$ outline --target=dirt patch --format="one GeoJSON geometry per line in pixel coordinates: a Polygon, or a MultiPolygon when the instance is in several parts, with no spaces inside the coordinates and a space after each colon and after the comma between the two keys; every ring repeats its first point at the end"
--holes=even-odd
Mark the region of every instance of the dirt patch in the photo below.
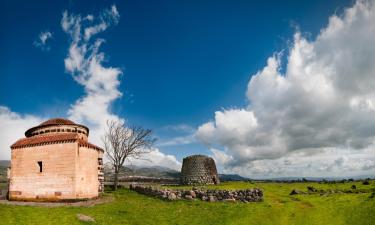
{"type": "Polygon", "coordinates": [[[12,205],[27,206],[31,206],[50,207],[62,207],[66,206],[71,207],[91,207],[100,204],[108,203],[113,201],[113,197],[111,196],[106,196],[90,200],[75,202],[26,202],[18,201],[0,200],[0,204],[12,205]]]}
{"type": "Polygon", "coordinates": [[[302,208],[312,208],[313,206],[314,205],[309,202],[303,201],[299,202],[301,203],[300,206],[302,208]]]}

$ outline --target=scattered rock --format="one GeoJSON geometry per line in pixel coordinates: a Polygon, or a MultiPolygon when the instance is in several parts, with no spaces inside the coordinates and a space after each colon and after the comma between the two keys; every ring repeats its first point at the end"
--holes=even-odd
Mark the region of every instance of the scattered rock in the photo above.
{"type": "Polygon", "coordinates": [[[293,189],[289,195],[303,194],[305,194],[305,193],[299,190],[295,189],[293,189]]]}
{"type": "Polygon", "coordinates": [[[193,190],[192,190],[189,192],[192,197],[192,198],[196,198],[196,192],[193,190]]]}
{"type": "Polygon", "coordinates": [[[308,186],[307,188],[309,192],[317,192],[317,189],[311,186],[308,186]]]}
{"type": "Polygon", "coordinates": [[[211,202],[215,202],[217,200],[214,196],[210,195],[208,198],[208,201],[211,202]]]}
{"type": "Polygon", "coordinates": [[[194,200],[192,196],[190,195],[185,195],[185,199],[190,200],[194,200]]]}
{"type": "Polygon", "coordinates": [[[172,192],[172,194],[171,192],[168,196],[168,200],[172,200],[172,201],[177,199],[177,198],[176,194],[172,192]]]}
{"type": "Polygon", "coordinates": [[[370,184],[368,180],[366,180],[361,184],[365,185],[369,185],[370,184]]]}
{"type": "Polygon", "coordinates": [[[227,198],[229,199],[224,199],[224,201],[229,202],[235,202],[237,201],[233,198],[227,198]]]}
{"type": "Polygon", "coordinates": [[[92,217],[82,214],[77,214],[77,218],[81,221],[88,222],[95,222],[95,221],[92,217]]]}

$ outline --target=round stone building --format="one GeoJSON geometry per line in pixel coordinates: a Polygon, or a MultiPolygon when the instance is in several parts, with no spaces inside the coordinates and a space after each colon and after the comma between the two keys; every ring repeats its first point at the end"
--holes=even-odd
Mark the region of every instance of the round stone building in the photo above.
{"type": "Polygon", "coordinates": [[[215,161],[211,158],[207,156],[201,155],[193,155],[183,159],[183,163],[181,171],[181,183],[185,185],[208,184],[218,184],[220,183],[216,168],[215,161]]]}
{"type": "Polygon", "coordinates": [[[86,199],[98,197],[99,193],[103,191],[103,162],[102,158],[104,151],[100,148],[88,142],[89,129],[83,125],[77,124],[70,120],[59,118],[55,118],[46,121],[30,129],[25,132],[25,138],[21,138],[11,146],[11,162],[9,192],[9,200],[54,201],[74,199],[86,199]]]}

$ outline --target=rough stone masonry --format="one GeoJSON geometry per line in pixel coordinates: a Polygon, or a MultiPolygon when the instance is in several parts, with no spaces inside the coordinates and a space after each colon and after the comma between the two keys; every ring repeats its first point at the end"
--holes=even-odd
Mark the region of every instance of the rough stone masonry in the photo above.
{"type": "Polygon", "coordinates": [[[193,155],[183,159],[183,163],[181,171],[181,184],[187,185],[206,184],[219,184],[220,182],[217,172],[215,162],[212,158],[202,155],[193,155]]]}
{"type": "Polygon", "coordinates": [[[252,189],[236,190],[206,190],[194,188],[190,190],[178,190],[164,189],[160,189],[156,187],[139,185],[140,184],[130,184],[129,188],[141,194],[160,198],[165,200],[169,200],[171,201],[183,199],[188,200],[192,200],[199,199],[203,201],[214,202],[218,201],[231,202],[241,202],[245,203],[252,202],[258,202],[263,200],[263,191],[257,188],[252,189]]]}

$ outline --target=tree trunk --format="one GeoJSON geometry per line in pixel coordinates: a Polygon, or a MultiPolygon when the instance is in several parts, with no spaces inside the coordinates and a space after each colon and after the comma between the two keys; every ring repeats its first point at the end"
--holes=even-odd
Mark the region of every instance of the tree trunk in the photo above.
{"type": "Polygon", "coordinates": [[[118,178],[119,170],[117,169],[115,169],[114,180],[114,190],[116,191],[118,188],[118,178]]]}

